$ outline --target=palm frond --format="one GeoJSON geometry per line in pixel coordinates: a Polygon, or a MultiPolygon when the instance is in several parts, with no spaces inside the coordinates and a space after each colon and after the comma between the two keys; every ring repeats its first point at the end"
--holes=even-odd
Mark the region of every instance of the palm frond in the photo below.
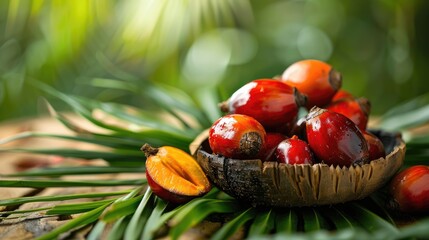
{"type": "Polygon", "coordinates": [[[54,167],[38,168],[32,169],[22,172],[12,174],[4,175],[0,175],[0,176],[5,178],[22,177],[58,177],[70,175],[90,175],[101,174],[124,173],[142,173],[146,170],[144,168],[134,167],[125,167],[103,166],[81,166],[75,167],[69,166],[71,167],[54,167]]]}
{"type": "Polygon", "coordinates": [[[69,216],[74,214],[83,213],[87,212],[102,206],[113,203],[117,198],[113,198],[113,199],[100,200],[96,200],[89,202],[85,202],[65,204],[60,204],[53,207],[46,211],[46,215],[67,215],[69,216]]]}
{"type": "Polygon", "coordinates": [[[429,94],[424,94],[408,101],[404,103],[397,105],[391,109],[382,116],[378,126],[385,130],[392,131],[396,131],[418,126],[428,122],[429,118],[429,94]]]}
{"type": "Polygon", "coordinates": [[[298,216],[294,208],[290,208],[288,209],[283,209],[281,212],[280,210],[276,211],[276,217],[275,224],[276,230],[278,234],[285,233],[291,233],[297,231],[298,225],[298,216]]]}
{"type": "Polygon", "coordinates": [[[104,211],[110,204],[111,203],[107,203],[97,208],[87,212],[83,214],[78,217],[71,220],[46,234],[35,239],[40,240],[46,240],[53,239],[57,238],[60,234],[67,232],[73,229],[88,225],[98,220],[101,215],[104,211]]]}
{"type": "Polygon", "coordinates": [[[124,234],[124,238],[127,239],[139,239],[143,231],[143,229],[147,222],[154,206],[155,197],[150,188],[148,187],[144,195],[137,208],[133,214],[125,230],[124,234]]]}
{"type": "Polygon", "coordinates": [[[212,239],[217,240],[227,239],[233,235],[235,233],[249,221],[255,218],[256,212],[255,208],[252,208],[252,207],[242,212],[237,216],[228,222],[218,231],[213,235],[212,239]]]}
{"type": "MultiPolygon", "coordinates": [[[[135,84],[129,83],[125,86],[114,80],[97,79],[97,84],[123,91],[152,92],[148,96],[165,111],[169,119],[174,119],[177,125],[135,107],[116,103],[105,103],[76,96],[64,95],[47,86],[40,87],[56,99],[60,99],[69,105],[73,111],[100,130],[96,131],[71,121],[66,115],[57,112],[49,105],[50,111],[64,126],[73,131],[73,135],[27,132],[1,140],[1,145],[28,138],[50,138],[89,143],[104,150],[58,149],[40,149],[8,148],[0,151],[58,155],[89,160],[96,159],[104,159],[108,166],[51,167],[31,170],[15,174],[7,175],[0,182],[0,187],[25,187],[36,188],[59,187],[138,186],[130,190],[112,192],[36,197],[25,197],[1,200],[0,205],[20,204],[38,201],[49,201],[93,198],[98,200],[90,202],[72,203],[63,203],[53,207],[28,210],[2,211],[0,214],[22,216],[34,212],[44,212],[47,216],[62,215],[74,215],[74,219],[40,238],[45,239],[54,238],[59,235],[85,226],[92,226],[87,239],[99,239],[105,231],[109,231],[109,239],[155,239],[162,229],[167,230],[167,235],[173,239],[177,239],[189,230],[205,220],[215,220],[220,217],[226,221],[212,237],[214,239],[227,239],[241,230],[243,235],[250,239],[282,239],[286,237],[296,237],[300,239],[339,239],[346,235],[355,238],[364,237],[374,239],[420,236],[427,234],[427,220],[422,220],[407,227],[396,227],[394,216],[390,215],[386,205],[386,193],[382,190],[375,193],[368,198],[360,201],[330,206],[280,209],[272,208],[256,208],[238,201],[215,188],[208,194],[182,205],[169,204],[152,194],[148,187],[145,193],[140,190],[147,186],[146,179],[106,180],[79,180],[73,181],[60,179],[64,176],[116,173],[144,173],[144,156],[139,149],[142,144],[147,142],[156,145],[170,145],[187,150],[190,143],[198,133],[209,126],[210,122],[220,114],[217,109],[217,95],[204,92],[191,98],[181,91],[153,85],[137,90],[135,84]],[[116,124],[109,122],[105,117],[115,118],[116,124]],[[98,111],[104,113],[101,118],[93,114],[98,111]],[[22,179],[7,179],[21,177],[22,179]]],[[[414,164],[422,162],[429,154],[429,142],[427,137],[409,139],[409,147],[406,164],[414,164]]],[[[387,114],[383,117],[382,124],[391,121],[418,104],[414,102],[387,114]]],[[[426,121],[423,115],[414,122],[409,122],[405,125],[386,125],[389,129],[400,130],[426,121]]],[[[16,217],[10,216],[1,220],[7,221],[16,217]]],[[[424,97],[417,103],[423,103],[424,97]]]]}
{"type": "Polygon", "coordinates": [[[112,196],[122,195],[126,194],[130,192],[130,190],[126,190],[128,191],[107,192],[97,193],[91,193],[77,194],[67,195],[45,196],[33,196],[17,198],[12,198],[8,199],[0,200],[0,206],[18,205],[31,202],[41,202],[54,201],[67,200],[85,198],[98,198],[112,196]]]}
{"type": "Polygon", "coordinates": [[[56,180],[42,180],[28,179],[24,180],[21,179],[17,180],[0,180],[0,187],[25,188],[48,188],[56,187],[60,188],[69,187],[92,187],[115,186],[122,186],[143,185],[147,181],[144,179],[137,179],[115,180],[84,180],[78,181],[56,180]]]}
{"type": "Polygon", "coordinates": [[[272,231],[275,226],[275,216],[274,209],[269,209],[267,210],[257,214],[252,224],[249,229],[249,235],[264,235],[268,234],[272,231]]]}

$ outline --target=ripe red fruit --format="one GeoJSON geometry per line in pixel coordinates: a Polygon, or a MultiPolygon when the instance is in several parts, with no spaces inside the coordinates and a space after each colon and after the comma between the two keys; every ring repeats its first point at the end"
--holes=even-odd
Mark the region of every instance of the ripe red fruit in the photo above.
{"type": "Polygon", "coordinates": [[[295,122],[291,128],[291,129],[289,132],[289,136],[297,135],[299,139],[306,141],[306,119],[304,116],[296,121],[295,122]]]}
{"type": "Polygon", "coordinates": [[[279,163],[294,164],[313,164],[314,160],[313,155],[308,145],[305,141],[301,140],[295,135],[290,138],[282,141],[276,148],[275,153],[276,158],[279,163]]]}
{"type": "Polygon", "coordinates": [[[349,92],[345,90],[341,89],[339,89],[336,93],[331,100],[331,102],[333,102],[344,99],[350,98],[354,98],[354,96],[349,92]]]}
{"type": "Polygon", "coordinates": [[[260,159],[265,162],[266,161],[276,161],[274,153],[279,143],[287,138],[286,136],[280,133],[272,132],[266,133],[265,144],[263,151],[262,151],[260,159]]]}
{"type": "Polygon", "coordinates": [[[410,213],[421,213],[429,211],[429,167],[422,165],[415,165],[404,170],[397,174],[392,180],[390,184],[390,192],[393,198],[395,204],[399,209],[400,211],[410,213]]]}
{"type": "Polygon", "coordinates": [[[373,160],[381,158],[385,158],[386,155],[383,143],[382,142],[378,137],[371,133],[366,131],[364,132],[363,133],[364,137],[366,140],[368,146],[369,156],[369,160],[373,160]]]}
{"type": "Polygon", "coordinates": [[[221,110],[225,112],[248,115],[254,118],[262,124],[268,131],[275,130],[293,122],[296,118],[300,106],[305,105],[305,98],[294,88],[277,80],[269,79],[261,79],[259,80],[255,80],[246,84],[232,94],[228,101],[221,104],[221,110]]]}
{"type": "Polygon", "coordinates": [[[361,131],[365,131],[368,121],[370,111],[371,107],[369,100],[365,98],[346,98],[341,100],[336,101],[326,106],[326,110],[339,113],[347,117],[351,120],[358,126],[361,131]]]}
{"type": "Polygon", "coordinates": [[[314,106],[322,107],[329,103],[342,84],[342,78],[340,73],[335,70],[328,64],[322,61],[316,60],[302,60],[290,65],[283,73],[280,80],[289,85],[297,88],[302,93],[308,97],[307,104],[307,109],[310,109],[314,106]]]}
{"type": "Polygon", "coordinates": [[[213,153],[222,155],[229,158],[243,159],[256,158],[258,157],[265,144],[266,133],[262,125],[252,117],[240,114],[230,114],[220,118],[214,122],[209,131],[209,144],[213,152],[213,153]]]}
{"type": "Polygon", "coordinates": [[[307,140],[312,151],[319,160],[329,165],[348,166],[355,164],[367,163],[369,156],[367,144],[365,139],[358,127],[349,119],[341,114],[314,107],[310,111],[306,119],[306,126],[307,140]]]}

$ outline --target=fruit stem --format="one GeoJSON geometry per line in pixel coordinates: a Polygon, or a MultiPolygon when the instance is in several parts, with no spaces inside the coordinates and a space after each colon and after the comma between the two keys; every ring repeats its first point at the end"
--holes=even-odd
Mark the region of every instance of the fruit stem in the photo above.
{"type": "Polygon", "coordinates": [[[156,155],[158,153],[159,149],[157,148],[155,148],[151,146],[147,143],[145,143],[141,148],[140,150],[144,152],[145,156],[148,157],[154,155],[156,155]]]}
{"type": "Polygon", "coordinates": [[[364,114],[367,116],[369,115],[371,107],[370,101],[368,99],[361,97],[357,99],[357,101],[364,114]]]}
{"type": "Polygon", "coordinates": [[[306,106],[307,102],[307,97],[306,95],[301,93],[295,86],[293,89],[294,96],[295,98],[295,102],[297,106],[302,107],[306,106]]]}
{"type": "Polygon", "coordinates": [[[218,104],[219,109],[220,107],[221,112],[228,113],[229,111],[229,103],[227,99],[226,101],[224,101],[218,104]]]}
{"type": "Polygon", "coordinates": [[[337,90],[341,88],[342,84],[342,74],[334,69],[332,68],[329,73],[329,82],[331,86],[334,90],[337,90]]]}
{"type": "Polygon", "coordinates": [[[310,121],[309,120],[314,118],[327,111],[326,109],[323,109],[316,106],[314,106],[314,108],[313,106],[309,112],[306,117],[306,121],[310,121]]]}

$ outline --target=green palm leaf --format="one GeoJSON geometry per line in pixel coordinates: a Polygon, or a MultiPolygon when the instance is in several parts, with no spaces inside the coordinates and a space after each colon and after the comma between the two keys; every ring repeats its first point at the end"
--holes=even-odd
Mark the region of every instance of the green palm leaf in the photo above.
{"type": "Polygon", "coordinates": [[[391,109],[382,116],[381,121],[378,125],[384,129],[392,131],[393,130],[402,130],[420,125],[429,121],[429,94],[425,94],[410,100],[402,104],[398,105],[391,109]]]}
{"type": "Polygon", "coordinates": [[[38,240],[45,240],[54,239],[58,237],[59,235],[63,233],[79,227],[85,226],[94,222],[98,220],[100,216],[103,212],[109,205],[108,203],[97,208],[87,212],[72,220],[44,235],[37,238],[35,239],[38,240]]]}
{"type": "Polygon", "coordinates": [[[249,221],[255,218],[256,212],[255,208],[248,208],[248,209],[242,212],[237,216],[228,222],[218,231],[213,235],[212,239],[214,240],[218,240],[227,239],[230,237],[235,233],[249,221]]]}
{"type": "Polygon", "coordinates": [[[264,211],[258,212],[249,230],[249,235],[262,235],[270,233],[273,228],[274,228],[275,224],[275,214],[273,209],[269,209],[264,211]]]}
{"type": "Polygon", "coordinates": [[[122,239],[123,236],[126,228],[129,223],[131,216],[127,215],[124,217],[122,217],[115,221],[114,221],[112,229],[111,229],[107,238],[109,240],[118,240],[122,239]]]}
{"type": "Polygon", "coordinates": [[[126,239],[138,239],[142,232],[148,220],[149,216],[148,216],[153,208],[154,200],[154,194],[152,194],[151,188],[147,188],[146,192],[145,193],[136,210],[132,216],[125,230],[124,237],[126,239]]]}
{"type": "Polygon", "coordinates": [[[321,215],[319,210],[317,209],[309,208],[305,208],[302,212],[303,219],[304,225],[304,232],[309,232],[327,229],[328,227],[325,221],[321,215]]]}
{"type": "Polygon", "coordinates": [[[227,200],[207,199],[198,199],[193,202],[185,207],[179,212],[171,219],[171,223],[173,226],[170,232],[170,236],[174,239],[178,239],[182,233],[183,233],[188,229],[193,226],[205,219],[209,215],[215,213],[232,213],[240,208],[236,201],[227,200]]]}
{"type": "Polygon", "coordinates": [[[156,203],[149,217],[148,217],[142,233],[140,239],[153,239],[157,230],[163,225],[165,224],[162,217],[163,212],[165,211],[168,206],[168,204],[164,201],[159,198],[156,198],[156,203]]]}
{"type": "Polygon", "coordinates": [[[31,202],[39,202],[54,201],[67,200],[83,198],[96,198],[122,195],[126,194],[130,192],[130,190],[125,191],[111,192],[94,193],[76,194],[68,195],[46,196],[38,196],[15,198],[0,200],[0,206],[18,205],[31,202]]]}
{"type": "MultiPolygon", "coordinates": [[[[341,237],[379,239],[399,237],[425,236],[427,221],[421,221],[408,227],[399,228],[394,225],[394,219],[386,208],[383,192],[374,194],[370,198],[357,202],[322,207],[273,209],[269,208],[256,208],[245,205],[215,188],[206,196],[195,199],[184,205],[173,206],[154,196],[149,189],[143,194],[138,187],[131,192],[127,191],[42,197],[29,197],[1,200],[2,205],[21,204],[28,202],[66,200],[93,197],[110,197],[92,202],[70,203],[60,204],[54,207],[29,210],[3,211],[4,214],[23,214],[46,211],[46,215],[61,215],[82,214],[40,239],[54,238],[65,232],[94,224],[87,239],[99,239],[109,224],[113,226],[109,231],[109,239],[153,239],[161,228],[169,227],[168,234],[172,239],[178,239],[186,231],[214,215],[223,216],[226,222],[211,238],[216,239],[228,239],[241,228],[249,239],[282,239],[287,237],[303,239],[344,239],[341,237]],[[118,197],[127,193],[127,197],[118,197]]],[[[60,177],[70,175],[97,174],[135,172],[144,172],[144,155],[139,149],[142,144],[147,142],[156,145],[170,145],[186,150],[198,132],[207,127],[219,114],[216,104],[218,100],[216,94],[205,92],[194,97],[199,103],[175,88],[153,86],[136,91],[138,95],[150,90],[151,94],[147,95],[159,106],[179,122],[179,126],[174,126],[160,118],[151,115],[149,111],[140,110],[133,107],[121,104],[99,102],[95,100],[62,94],[47,86],[40,87],[52,96],[65,102],[78,114],[106,132],[93,132],[68,119],[65,115],[58,113],[51,109],[51,113],[70,130],[74,131],[76,135],[65,135],[45,133],[26,132],[1,140],[0,145],[22,139],[42,137],[90,143],[98,146],[107,147],[108,151],[93,151],[74,149],[31,149],[17,148],[0,150],[10,152],[28,152],[40,154],[53,154],[90,160],[103,158],[110,165],[101,167],[90,166],[74,167],[60,167],[36,169],[3,177],[23,177],[18,180],[0,180],[0,187],[29,187],[36,188],[59,187],[132,186],[146,186],[146,180],[140,179],[90,181],[48,180],[33,177],[60,177]],[[99,110],[129,124],[139,125],[143,130],[136,131],[121,125],[113,125],[91,115],[95,109],[99,110]],[[179,110],[197,119],[197,125],[193,125],[187,118],[183,118],[179,110]],[[203,102],[207,108],[201,107],[203,102]]],[[[426,136],[410,138],[406,164],[410,165],[422,162],[428,154],[429,141],[426,136]]],[[[407,104],[385,115],[382,124],[392,121],[411,107],[420,106],[416,102],[407,104]]],[[[121,87],[120,82],[112,79],[103,87],[114,87],[119,90],[131,92],[135,90],[135,83],[128,83],[121,87]]],[[[415,126],[426,118],[423,114],[419,119],[402,126],[386,125],[390,129],[415,126]]],[[[107,80],[97,80],[98,84],[105,84],[107,80]]],[[[424,97],[418,103],[423,104],[424,97]]],[[[9,217],[2,220],[13,219],[9,217]]]]}
{"type": "Polygon", "coordinates": [[[297,231],[298,227],[298,216],[295,209],[291,208],[287,209],[276,210],[276,216],[275,225],[277,233],[291,233],[297,231]]]}
{"type": "Polygon", "coordinates": [[[142,166],[141,168],[137,167],[124,167],[102,166],[83,166],[81,167],[51,167],[31,169],[23,172],[5,175],[0,175],[3,177],[10,177],[8,178],[15,177],[57,177],[71,175],[90,175],[101,174],[124,173],[142,173],[146,170],[142,166]]]}
{"type": "Polygon", "coordinates": [[[124,186],[141,185],[147,182],[145,179],[136,179],[134,180],[93,180],[77,181],[55,180],[0,180],[0,187],[28,188],[38,188],[57,187],[61,188],[66,187],[92,187],[115,186],[124,186]]]}
{"type": "Polygon", "coordinates": [[[113,203],[118,198],[112,198],[114,199],[98,200],[89,202],[85,202],[66,204],[60,204],[53,207],[46,212],[47,215],[71,215],[80,213],[84,213],[102,206],[113,203]]]}

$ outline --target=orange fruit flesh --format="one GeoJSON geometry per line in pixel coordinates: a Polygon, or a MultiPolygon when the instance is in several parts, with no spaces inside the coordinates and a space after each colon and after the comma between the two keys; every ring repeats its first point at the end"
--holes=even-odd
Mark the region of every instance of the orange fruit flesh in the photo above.
{"type": "Polygon", "coordinates": [[[210,183],[205,174],[194,158],[192,156],[181,150],[176,148],[166,146],[158,149],[158,154],[147,157],[146,166],[146,170],[154,182],[167,191],[180,195],[193,196],[198,196],[207,193],[210,189],[210,183]]]}

